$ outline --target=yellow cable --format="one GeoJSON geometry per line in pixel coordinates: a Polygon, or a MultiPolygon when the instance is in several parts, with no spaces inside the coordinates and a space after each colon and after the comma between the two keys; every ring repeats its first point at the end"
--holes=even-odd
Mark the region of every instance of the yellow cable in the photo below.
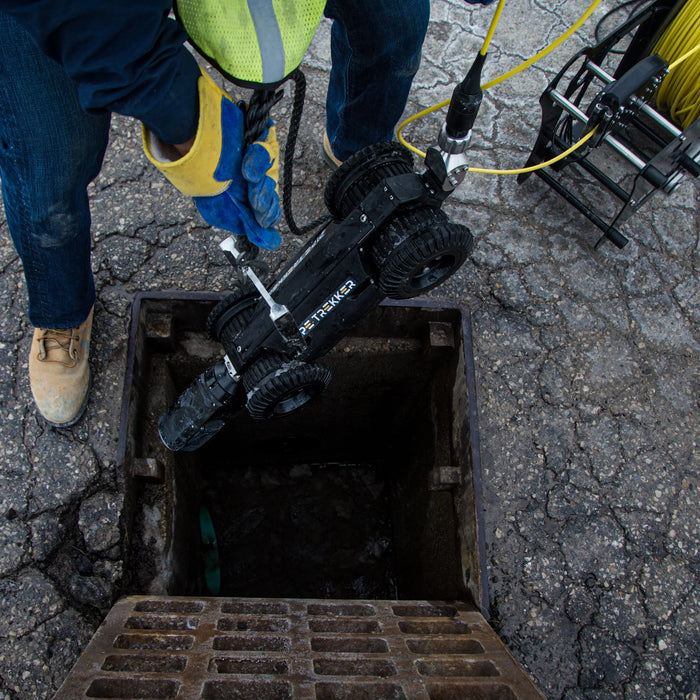
{"type": "Polygon", "coordinates": [[[682,63],[688,59],[696,52],[700,49],[700,44],[697,44],[694,48],[687,52],[679,58],[674,61],[670,64],[668,68],[669,72],[676,68],[682,63]]]}
{"type": "MultiPolygon", "coordinates": [[[[669,64],[669,72],[659,88],[656,97],[658,107],[668,110],[672,119],[685,129],[700,117],[700,0],[688,0],[651,52],[661,55],[669,64]]],[[[568,38],[587,20],[601,0],[594,0],[578,21],[556,40],[529,59],[513,69],[481,86],[485,90],[515,75],[550,53],[568,38]]],[[[593,135],[590,131],[585,137],[565,151],[549,161],[527,168],[504,170],[481,168],[469,168],[470,172],[492,174],[520,174],[544,168],[564,158],[582,145],[593,135]]],[[[402,132],[412,122],[449,105],[449,99],[414,114],[400,124],[397,130],[398,140],[411,151],[424,158],[425,154],[404,139],[402,132]]],[[[485,56],[494,33],[506,0],[500,0],[480,52],[485,56]]]]}
{"type": "Polygon", "coordinates": [[[499,0],[496,10],[479,53],[485,57],[494,34],[502,12],[505,6],[505,0],[499,0]]]}
{"type": "Polygon", "coordinates": [[[685,129],[700,117],[700,0],[688,0],[655,45],[652,52],[657,54],[669,62],[669,72],[657,91],[656,98],[657,106],[668,111],[672,119],[685,129]]]}
{"type": "MultiPolygon", "coordinates": [[[[451,100],[449,99],[420,111],[416,114],[409,117],[397,127],[397,135],[400,142],[407,148],[415,153],[423,157],[426,155],[420,151],[403,139],[402,132],[407,125],[433,112],[443,108],[449,105],[451,100]]],[[[492,39],[505,4],[505,0],[499,0],[496,10],[479,53],[485,56],[492,39]]]]}
{"type": "Polygon", "coordinates": [[[498,77],[482,85],[483,90],[488,89],[512,77],[523,70],[547,55],[565,41],[576,31],[583,25],[600,3],[602,0],[594,0],[591,4],[579,19],[565,32],[560,37],[529,59],[514,68],[498,77]]]}
{"type": "Polygon", "coordinates": [[[532,166],[516,169],[503,170],[468,167],[468,172],[491,174],[517,174],[533,172],[540,169],[547,167],[563,159],[568,156],[588,141],[594,134],[597,127],[586,134],[578,141],[566,150],[549,160],[532,166]]]}
{"type": "MultiPolygon", "coordinates": [[[[591,4],[576,22],[556,40],[526,61],[507,72],[481,86],[485,90],[515,75],[550,53],[573,34],[588,18],[600,3],[602,0],[594,0],[591,4]]],[[[425,158],[425,153],[416,148],[403,137],[403,130],[412,122],[449,105],[451,100],[449,99],[421,111],[403,121],[397,128],[397,138],[400,143],[421,158],[425,158]]],[[[505,4],[505,0],[499,0],[497,8],[480,51],[480,55],[485,55],[494,33],[505,4]]],[[[469,169],[473,172],[481,172],[507,174],[516,174],[522,172],[531,172],[528,170],[499,171],[487,169],[469,169]]],[[[533,168],[538,169],[547,165],[542,164],[533,168]]],[[[557,159],[564,158],[561,154],[557,159]]],[[[576,145],[582,145],[583,140],[576,145]]]]}
{"type": "Polygon", "coordinates": [[[418,149],[407,141],[403,136],[402,132],[409,124],[439,109],[447,106],[451,103],[449,99],[438,104],[420,111],[414,115],[409,117],[397,127],[397,131],[396,133],[398,141],[405,147],[420,157],[424,159],[426,154],[418,149]]]}

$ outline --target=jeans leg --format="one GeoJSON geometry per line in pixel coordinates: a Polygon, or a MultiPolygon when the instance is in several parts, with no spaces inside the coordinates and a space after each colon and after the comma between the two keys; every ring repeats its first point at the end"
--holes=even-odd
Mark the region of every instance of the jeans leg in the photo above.
{"type": "Polygon", "coordinates": [[[84,112],[78,103],[76,86],[58,64],[44,55],[29,36],[11,17],[0,11],[0,174],[4,204],[10,233],[23,264],[29,299],[29,318],[34,326],[53,328],[75,328],[85,320],[95,300],[95,290],[90,261],[91,246],[89,206],[86,187],[99,173],[108,141],[110,114],[95,115],[84,112]]]}
{"type": "Polygon", "coordinates": [[[368,144],[394,139],[395,127],[404,109],[413,79],[419,67],[422,47],[429,21],[429,0],[328,0],[325,11],[326,16],[332,19],[331,40],[332,66],[326,103],[326,127],[333,154],[342,161],[368,144]]]}

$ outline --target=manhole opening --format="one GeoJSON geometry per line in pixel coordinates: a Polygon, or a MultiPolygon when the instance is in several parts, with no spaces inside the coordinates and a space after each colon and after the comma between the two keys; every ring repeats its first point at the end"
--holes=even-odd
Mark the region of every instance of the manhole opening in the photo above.
{"type": "Polygon", "coordinates": [[[210,340],[204,330],[207,314],[219,296],[187,293],[176,297],[163,295],[139,296],[134,304],[119,449],[127,496],[128,592],[176,595],[206,595],[212,592],[205,576],[199,509],[206,508],[213,523],[218,545],[220,581],[219,595],[240,597],[465,600],[483,608],[486,593],[481,576],[478,457],[474,400],[469,391],[471,359],[468,320],[463,309],[428,302],[381,305],[321,360],[332,370],[332,383],[322,396],[289,416],[256,422],[243,409],[215,438],[195,453],[170,453],[157,436],[157,419],[181,390],[222,353],[220,345],[210,340]]]}

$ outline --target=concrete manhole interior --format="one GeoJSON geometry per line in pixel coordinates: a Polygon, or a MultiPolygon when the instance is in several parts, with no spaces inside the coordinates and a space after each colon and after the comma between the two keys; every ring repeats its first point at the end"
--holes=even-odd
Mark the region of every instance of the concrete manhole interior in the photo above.
{"type": "Polygon", "coordinates": [[[465,339],[466,319],[463,310],[442,305],[382,305],[322,360],[332,371],[332,383],[323,395],[290,416],[264,421],[254,420],[242,409],[212,441],[195,452],[170,453],[157,436],[157,419],[182,389],[223,351],[204,332],[206,316],[215,300],[202,294],[179,298],[141,297],[134,313],[121,447],[130,515],[128,538],[131,555],[129,592],[177,595],[213,594],[205,579],[199,515],[203,506],[212,520],[219,553],[221,595],[316,598],[455,599],[481,605],[482,592],[474,487],[467,366],[471,358],[465,339]]]}

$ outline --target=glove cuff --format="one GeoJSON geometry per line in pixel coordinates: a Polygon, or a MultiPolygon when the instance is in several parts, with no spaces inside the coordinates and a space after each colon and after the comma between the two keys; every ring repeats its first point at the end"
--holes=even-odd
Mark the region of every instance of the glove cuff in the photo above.
{"type": "Polygon", "coordinates": [[[231,100],[226,93],[216,85],[209,75],[202,69],[202,74],[198,79],[199,113],[198,127],[194,143],[188,153],[176,161],[168,161],[158,157],[159,151],[159,140],[142,124],[142,139],[143,149],[149,161],[182,193],[192,197],[218,195],[227,189],[231,181],[220,181],[213,178],[220,158],[222,144],[221,103],[223,99],[231,100]]]}

